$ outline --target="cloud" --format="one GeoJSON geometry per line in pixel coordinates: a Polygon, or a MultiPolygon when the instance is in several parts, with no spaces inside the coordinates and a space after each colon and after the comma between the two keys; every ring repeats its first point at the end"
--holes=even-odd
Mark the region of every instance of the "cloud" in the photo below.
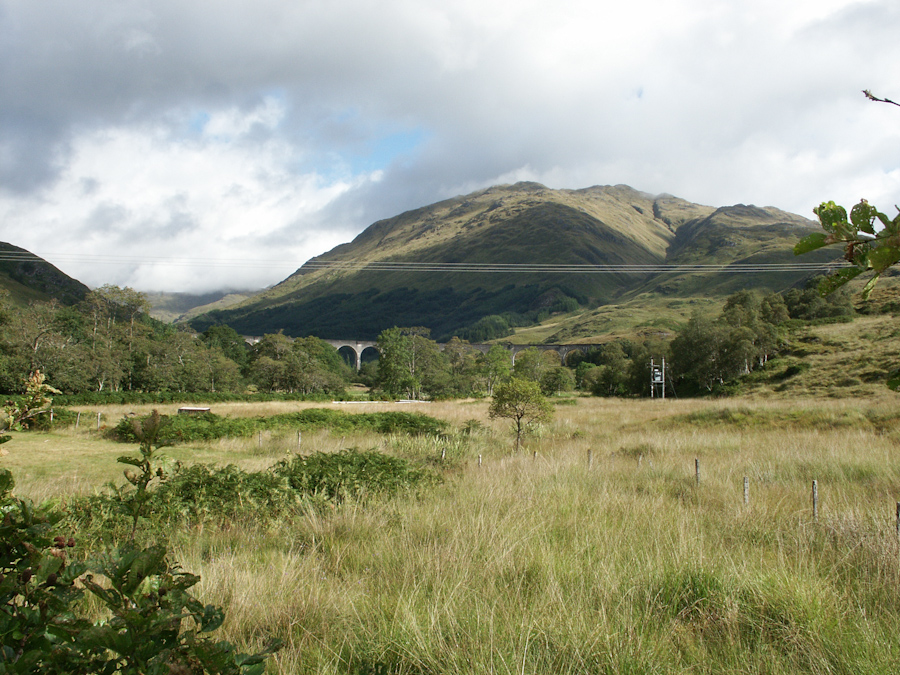
{"type": "Polygon", "coordinates": [[[112,282],[151,288],[203,290],[220,286],[263,285],[279,281],[307,258],[353,237],[374,220],[500,181],[537,180],[559,188],[620,183],[714,205],[742,202],[777,206],[807,215],[823,199],[893,204],[900,184],[898,112],[864,100],[861,89],[899,98],[900,48],[894,39],[900,8],[890,1],[804,0],[787,4],[770,0],[636,0],[630,3],[506,1],[339,0],[334,2],[128,0],[122,3],[0,0],[0,213],[6,226],[2,239],[44,254],[201,258],[211,264],[60,265],[89,284],[112,282]]]}

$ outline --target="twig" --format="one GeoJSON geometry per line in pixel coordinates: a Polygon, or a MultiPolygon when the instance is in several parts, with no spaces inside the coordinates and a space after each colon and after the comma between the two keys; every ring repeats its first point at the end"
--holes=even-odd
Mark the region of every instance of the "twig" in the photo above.
{"type": "Polygon", "coordinates": [[[900,107],[900,103],[894,101],[886,98],[880,98],[875,96],[868,90],[862,90],[867,99],[877,102],[881,102],[891,104],[900,107]]]}

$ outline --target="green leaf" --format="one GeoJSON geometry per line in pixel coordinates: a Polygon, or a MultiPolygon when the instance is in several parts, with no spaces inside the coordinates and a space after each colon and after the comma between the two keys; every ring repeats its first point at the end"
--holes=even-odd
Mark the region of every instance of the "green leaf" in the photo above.
{"type": "Polygon", "coordinates": [[[2,495],[11,492],[15,485],[13,475],[8,469],[0,469],[0,495],[2,495]]]}
{"type": "Polygon", "coordinates": [[[879,212],[877,212],[876,216],[886,228],[890,231],[896,231],[896,227],[900,224],[900,213],[892,222],[886,214],[879,212]]]}
{"type": "Polygon", "coordinates": [[[875,233],[873,225],[875,219],[879,214],[876,208],[868,204],[866,200],[862,200],[852,208],[850,216],[851,221],[858,231],[859,230],[874,235],[875,233]]]}
{"type": "Polygon", "coordinates": [[[875,271],[879,273],[900,261],[900,248],[884,245],[872,249],[868,254],[868,261],[870,265],[875,271]]]}
{"type": "Polygon", "coordinates": [[[859,267],[840,269],[838,272],[821,280],[818,286],[818,292],[823,296],[827,296],[864,272],[865,270],[859,267]]]}
{"type": "Polygon", "coordinates": [[[861,296],[863,300],[867,300],[871,292],[874,288],[878,280],[880,273],[876,273],[866,284],[861,292],[861,296]]]}
{"type": "Polygon", "coordinates": [[[818,232],[809,235],[796,244],[794,248],[794,255],[801,255],[823,247],[833,242],[829,241],[830,237],[824,233],[818,232]]]}
{"type": "Polygon", "coordinates": [[[818,207],[814,209],[814,213],[818,216],[822,227],[828,232],[845,231],[848,223],[846,210],[832,201],[828,202],[824,202],[818,207]]]}
{"type": "Polygon", "coordinates": [[[121,456],[117,458],[117,462],[119,463],[131,465],[137,467],[142,467],[144,460],[128,456],[121,456]]]}
{"type": "Polygon", "coordinates": [[[154,546],[140,551],[128,565],[123,575],[125,580],[121,587],[121,592],[131,595],[148,576],[165,572],[166,568],[164,562],[167,552],[165,548],[160,546],[154,546]]]}
{"type": "Polygon", "coordinates": [[[83,585],[95,595],[101,599],[108,608],[113,609],[119,609],[122,605],[122,600],[118,594],[95,583],[89,575],[82,580],[83,585]]]}
{"type": "Polygon", "coordinates": [[[224,621],[225,617],[224,611],[220,608],[212,605],[206,605],[202,614],[200,632],[211,632],[219,628],[224,621]]]}

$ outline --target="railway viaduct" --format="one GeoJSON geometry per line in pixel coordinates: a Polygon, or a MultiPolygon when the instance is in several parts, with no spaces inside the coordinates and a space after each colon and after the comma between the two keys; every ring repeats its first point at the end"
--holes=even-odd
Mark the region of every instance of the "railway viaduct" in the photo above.
{"type": "MultiPolygon", "coordinates": [[[[556,345],[552,344],[530,345],[518,345],[498,343],[510,353],[511,363],[515,362],[516,355],[523,350],[533,347],[541,351],[551,351],[558,354],[560,362],[564,364],[569,353],[576,351],[586,352],[597,347],[596,345],[582,344],[556,345]]],[[[323,340],[345,355],[347,351],[351,352],[357,370],[361,368],[363,352],[370,349],[377,353],[376,341],[369,341],[348,339],[344,340],[327,339],[323,340]]],[[[482,344],[472,343],[467,346],[482,353],[487,353],[493,344],[482,344]]],[[[438,343],[439,348],[443,349],[446,344],[438,343]]]]}

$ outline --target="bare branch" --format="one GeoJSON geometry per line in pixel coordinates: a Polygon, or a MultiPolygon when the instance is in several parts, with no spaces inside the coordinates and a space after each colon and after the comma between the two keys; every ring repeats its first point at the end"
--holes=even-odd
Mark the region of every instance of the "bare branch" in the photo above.
{"type": "Polygon", "coordinates": [[[868,90],[862,90],[867,99],[877,102],[881,102],[891,104],[900,107],[900,103],[894,101],[886,98],[880,98],[875,96],[868,90]]]}

